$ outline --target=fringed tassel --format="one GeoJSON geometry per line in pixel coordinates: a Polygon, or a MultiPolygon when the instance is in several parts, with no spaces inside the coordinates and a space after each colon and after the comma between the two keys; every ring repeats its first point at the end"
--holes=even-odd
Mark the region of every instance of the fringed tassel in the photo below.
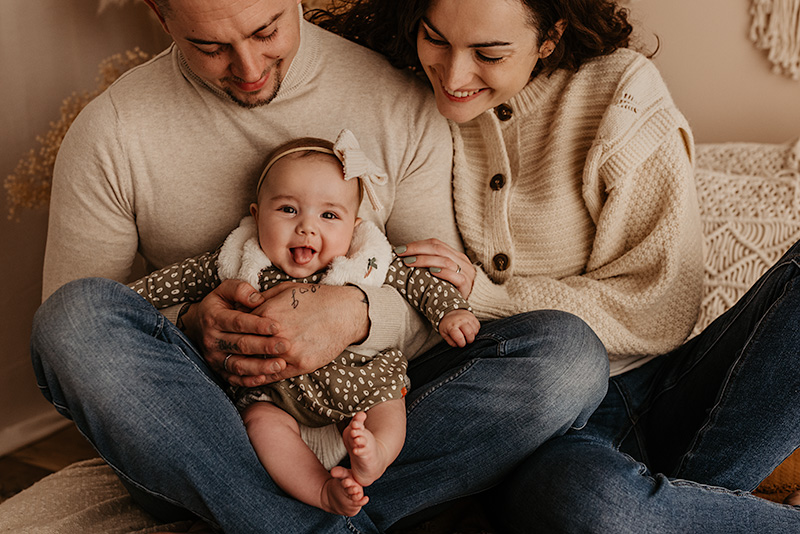
{"type": "Polygon", "coordinates": [[[750,30],[750,38],[759,49],[768,51],[768,58],[774,66],[772,71],[789,76],[795,80],[800,80],[800,0],[753,0],[751,7],[752,22],[750,30]]]}

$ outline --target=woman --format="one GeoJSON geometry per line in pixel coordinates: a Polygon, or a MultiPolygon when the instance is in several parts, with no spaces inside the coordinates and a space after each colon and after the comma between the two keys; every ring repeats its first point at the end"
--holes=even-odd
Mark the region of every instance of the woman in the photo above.
{"type": "Polygon", "coordinates": [[[441,269],[439,276],[456,284],[482,319],[545,308],[564,310],[583,318],[603,340],[611,360],[611,377],[606,398],[585,427],[550,441],[534,453],[503,486],[498,517],[507,531],[528,532],[543,526],[560,531],[635,532],[692,532],[702,528],[710,532],[799,531],[800,510],[754,498],[747,494],[800,444],[797,356],[800,351],[800,245],[795,245],[736,306],[694,339],[685,342],[698,315],[702,280],[701,229],[692,172],[692,135],[655,68],[643,55],[628,49],[631,30],[625,10],[608,0],[365,0],[338,7],[332,15],[315,15],[322,25],[386,54],[395,66],[424,72],[436,96],[439,111],[450,120],[455,149],[453,183],[457,220],[467,251],[466,257],[435,240],[407,244],[403,255],[416,257],[414,265],[441,269]]]}

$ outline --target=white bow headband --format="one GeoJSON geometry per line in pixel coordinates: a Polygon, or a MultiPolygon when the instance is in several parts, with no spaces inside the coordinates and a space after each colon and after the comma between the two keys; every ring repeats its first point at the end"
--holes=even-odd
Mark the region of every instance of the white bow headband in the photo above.
{"type": "Polygon", "coordinates": [[[258,182],[256,189],[258,193],[269,170],[278,160],[292,153],[310,151],[333,155],[342,163],[345,182],[354,178],[359,178],[362,187],[369,199],[374,211],[380,211],[383,207],[372,185],[385,185],[389,177],[375,164],[369,159],[360,147],[353,133],[347,129],[343,129],[338,136],[332,150],[327,148],[313,145],[288,148],[272,157],[265,167],[258,182]]]}

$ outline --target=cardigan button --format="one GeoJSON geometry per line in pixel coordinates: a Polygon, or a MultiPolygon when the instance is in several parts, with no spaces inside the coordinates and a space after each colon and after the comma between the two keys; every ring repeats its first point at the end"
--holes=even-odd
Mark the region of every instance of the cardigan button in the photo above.
{"type": "Polygon", "coordinates": [[[507,121],[512,118],[513,114],[513,109],[507,104],[502,104],[494,108],[494,110],[498,118],[502,121],[507,121]]]}
{"type": "Polygon", "coordinates": [[[497,191],[503,188],[505,184],[505,178],[503,174],[498,173],[493,176],[490,181],[490,188],[495,191],[497,191]]]}
{"type": "Polygon", "coordinates": [[[510,260],[506,254],[500,253],[495,255],[493,259],[493,263],[496,270],[500,271],[504,271],[509,268],[510,260]]]}

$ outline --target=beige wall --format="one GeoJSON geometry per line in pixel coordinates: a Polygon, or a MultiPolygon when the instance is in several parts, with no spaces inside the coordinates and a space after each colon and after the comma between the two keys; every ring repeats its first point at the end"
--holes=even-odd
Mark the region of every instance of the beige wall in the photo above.
{"type": "MultiPolygon", "coordinates": [[[[132,2],[125,8],[110,8],[100,16],[96,15],[97,0],[1,0],[0,5],[0,64],[3,68],[3,81],[0,85],[0,178],[4,179],[14,168],[21,156],[36,145],[35,138],[47,130],[49,122],[57,119],[61,101],[74,91],[94,89],[98,63],[105,57],[138,46],[149,52],[158,52],[169,42],[157,22],[151,18],[143,2],[132,2]]],[[[40,280],[46,230],[46,214],[42,212],[23,212],[19,221],[9,221],[6,216],[4,195],[0,215],[0,241],[3,251],[0,255],[0,388],[0,455],[46,433],[65,422],[44,399],[36,387],[28,352],[31,319],[40,299],[41,285],[40,280]]]]}
{"type": "Polygon", "coordinates": [[[756,49],[749,39],[750,19],[750,0],[632,0],[628,3],[634,21],[640,22],[638,34],[645,43],[654,44],[653,32],[661,38],[661,50],[654,60],[660,69],[678,106],[688,118],[698,142],[746,141],[751,142],[783,142],[800,136],[800,82],[785,76],[774,74],[766,53],[756,49]]]}
{"type": "MultiPolygon", "coordinates": [[[[632,0],[633,17],[642,21],[645,28],[658,33],[662,40],[662,51],[656,60],[676,100],[689,119],[700,142],[737,141],[781,142],[800,135],[800,83],[772,74],[764,53],[755,50],[747,38],[749,25],[748,0],[632,0]]],[[[1,122],[0,131],[0,177],[5,177],[57,115],[60,101],[73,91],[93,89],[97,63],[103,58],[138,45],[151,53],[163,48],[167,40],[140,0],[121,8],[111,8],[100,16],[96,15],[96,0],[1,0],[0,5],[0,60],[4,77],[0,89],[1,122]]],[[[47,432],[62,421],[37,392],[27,352],[31,318],[39,302],[41,268],[46,226],[46,213],[24,213],[19,222],[13,222],[0,215],[0,242],[3,248],[0,275],[0,454],[47,432]]]]}

